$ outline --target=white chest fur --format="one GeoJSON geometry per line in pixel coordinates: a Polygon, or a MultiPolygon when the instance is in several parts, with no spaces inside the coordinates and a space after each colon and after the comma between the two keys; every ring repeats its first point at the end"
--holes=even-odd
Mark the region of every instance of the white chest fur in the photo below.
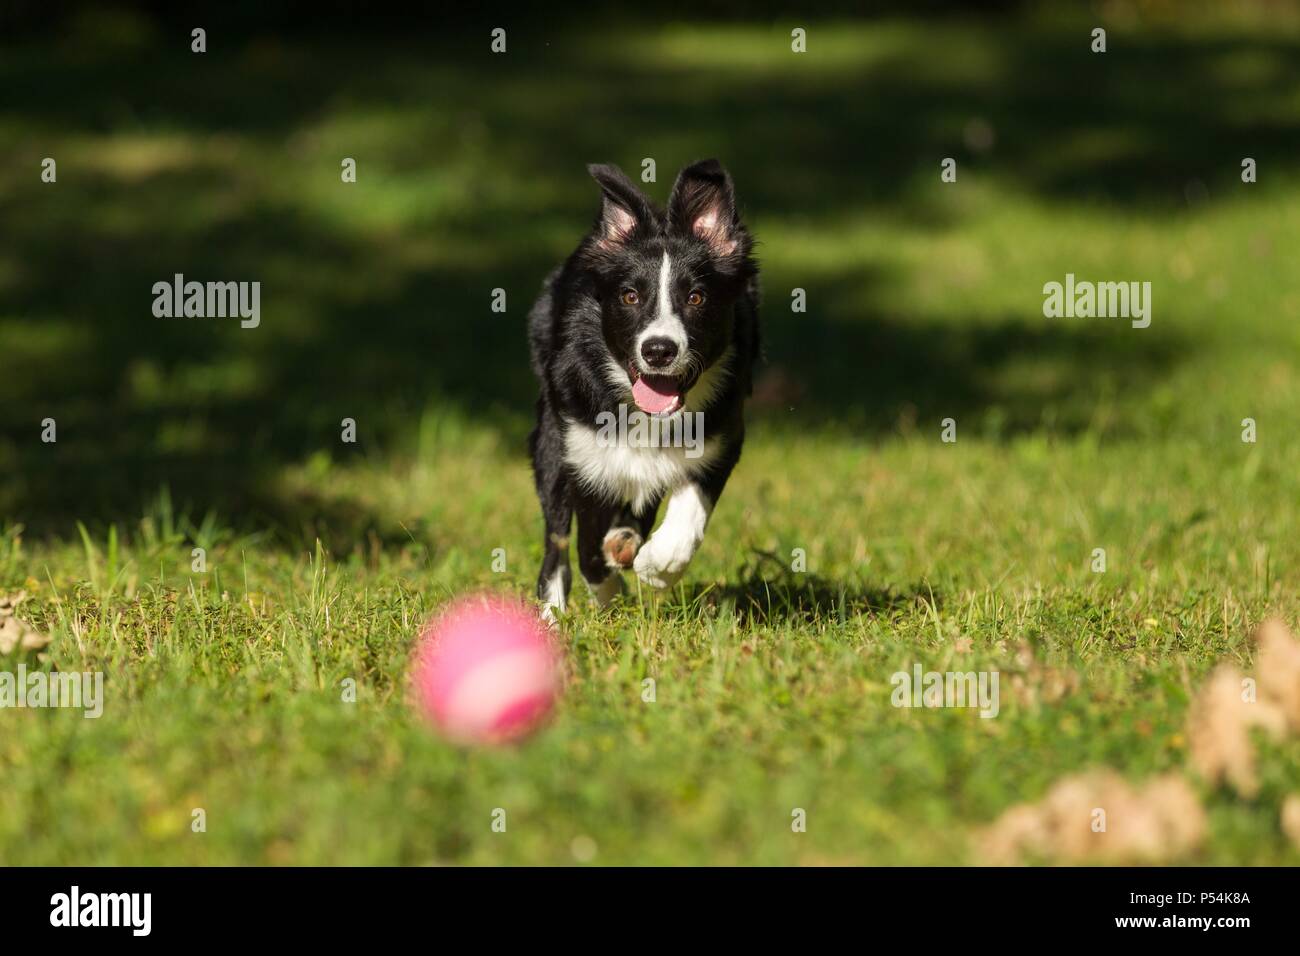
{"type": "Polygon", "coordinates": [[[681,447],[642,447],[627,443],[611,443],[603,439],[596,428],[570,420],[565,427],[566,460],[574,470],[584,488],[611,502],[630,504],[638,510],[654,497],[674,490],[705,471],[723,450],[723,440],[719,438],[704,439],[702,449],[691,450],[681,447]]]}

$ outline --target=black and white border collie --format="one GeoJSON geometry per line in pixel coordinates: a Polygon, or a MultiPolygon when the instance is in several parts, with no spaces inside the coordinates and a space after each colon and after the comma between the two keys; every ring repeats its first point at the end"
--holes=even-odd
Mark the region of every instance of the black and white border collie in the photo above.
{"type": "Polygon", "coordinates": [[[548,277],[528,319],[532,367],[540,382],[536,427],[529,438],[535,479],[545,522],[544,555],[537,588],[545,618],[564,610],[570,587],[569,546],[572,519],[576,513],[578,565],[597,602],[606,603],[622,589],[621,571],[631,567],[642,582],[657,589],[673,586],[695,554],[711,513],[740,454],[744,435],[743,406],[759,351],[757,266],[751,255],[753,240],[738,217],[731,178],[716,160],[703,160],[680,171],[665,211],[656,206],[616,166],[594,165],[588,169],[602,189],[602,208],[592,229],[565,263],[548,277]],[[669,443],[609,439],[598,425],[621,413],[625,416],[638,416],[671,433],[672,418],[689,415],[703,427],[702,441],[693,449],[669,443]],[[662,499],[669,500],[661,525],[651,534],[662,499]]]}

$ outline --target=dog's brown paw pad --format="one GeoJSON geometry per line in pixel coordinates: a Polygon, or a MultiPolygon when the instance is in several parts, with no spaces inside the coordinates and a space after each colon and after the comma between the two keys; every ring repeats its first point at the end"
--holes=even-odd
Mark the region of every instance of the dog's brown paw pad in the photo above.
{"type": "Polygon", "coordinates": [[[612,528],[604,538],[603,548],[607,563],[612,568],[624,569],[631,568],[643,540],[642,536],[633,529],[625,527],[612,528]]]}

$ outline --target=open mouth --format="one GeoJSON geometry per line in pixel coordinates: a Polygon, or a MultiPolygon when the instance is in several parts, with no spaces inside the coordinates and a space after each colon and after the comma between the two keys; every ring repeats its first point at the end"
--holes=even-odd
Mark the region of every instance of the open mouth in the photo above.
{"type": "Polygon", "coordinates": [[[642,374],[636,367],[630,367],[629,372],[632,382],[632,394],[637,407],[646,414],[661,415],[671,415],[682,407],[689,384],[682,377],[669,375],[642,374]]]}

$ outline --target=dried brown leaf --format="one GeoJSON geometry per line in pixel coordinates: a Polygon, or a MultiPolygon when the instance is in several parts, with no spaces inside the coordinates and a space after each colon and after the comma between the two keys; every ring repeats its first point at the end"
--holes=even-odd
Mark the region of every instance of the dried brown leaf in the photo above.
{"type": "Polygon", "coordinates": [[[13,595],[0,595],[0,654],[9,654],[16,649],[27,650],[38,650],[49,644],[51,640],[50,636],[40,632],[17,616],[17,607],[26,597],[25,590],[13,595]]]}
{"type": "Polygon", "coordinates": [[[1112,770],[1099,770],[1064,778],[1056,783],[1039,803],[1014,806],[981,834],[977,844],[984,863],[1011,864],[1036,859],[1073,863],[1158,863],[1181,858],[1201,844],[1206,831],[1206,817],[1191,787],[1181,777],[1171,774],[1152,779],[1142,786],[1133,787],[1112,770]]]}
{"type": "Polygon", "coordinates": [[[1261,727],[1276,738],[1284,732],[1285,718],[1282,712],[1261,696],[1251,695],[1241,673],[1231,665],[1224,664],[1217,668],[1193,700],[1188,719],[1189,754],[1193,766],[1206,782],[1214,784],[1225,781],[1243,796],[1252,797],[1258,792],[1254,749],[1250,736],[1251,727],[1261,727]]]}

